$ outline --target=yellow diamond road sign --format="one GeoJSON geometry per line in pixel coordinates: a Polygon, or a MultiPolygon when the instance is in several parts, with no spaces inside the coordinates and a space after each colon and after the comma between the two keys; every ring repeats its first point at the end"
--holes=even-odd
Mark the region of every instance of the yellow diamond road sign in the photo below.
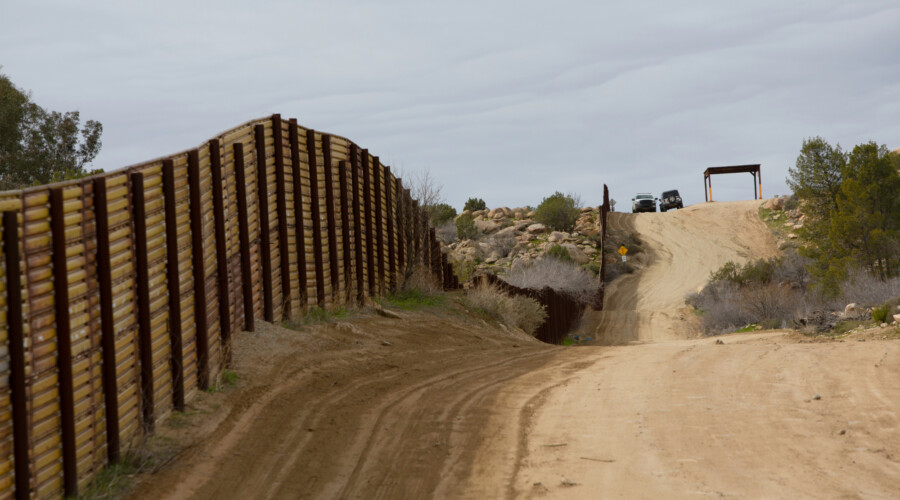
{"type": "Polygon", "coordinates": [[[628,249],[623,245],[619,247],[618,251],[621,255],[625,256],[628,251],[628,249]]]}

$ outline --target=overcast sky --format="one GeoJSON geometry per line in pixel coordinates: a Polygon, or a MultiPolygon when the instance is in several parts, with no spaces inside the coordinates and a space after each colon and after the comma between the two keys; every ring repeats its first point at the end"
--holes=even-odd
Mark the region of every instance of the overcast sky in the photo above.
{"type": "MultiPolygon", "coordinates": [[[[586,206],[600,204],[604,182],[624,211],[635,193],[679,188],[687,204],[703,202],[702,171],[709,166],[762,163],[763,195],[788,193],[784,180],[806,137],[819,135],[846,148],[872,139],[893,149],[900,147],[900,2],[829,0],[630,2],[572,1],[456,1],[176,2],[21,1],[0,0],[0,64],[3,72],[47,109],[73,111],[104,123],[103,148],[93,166],[110,170],[191,148],[244,121],[278,112],[308,127],[348,137],[403,173],[427,169],[442,185],[446,200],[459,209],[468,197],[482,197],[490,207],[535,205],[554,191],[579,193],[586,206]]],[[[751,174],[714,176],[712,193],[718,201],[753,197],[751,174]]]]}

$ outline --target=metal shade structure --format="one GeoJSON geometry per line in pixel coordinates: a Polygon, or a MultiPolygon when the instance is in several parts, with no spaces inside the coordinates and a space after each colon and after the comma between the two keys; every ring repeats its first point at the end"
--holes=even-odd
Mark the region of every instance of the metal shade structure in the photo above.
{"type": "Polygon", "coordinates": [[[761,175],[760,164],[750,164],[746,165],[711,167],[706,169],[704,173],[704,194],[707,202],[712,201],[711,180],[711,175],[716,174],[743,173],[747,172],[752,174],[754,178],[754,199],[758,199],[762,198],[761,180],[761,175]]]}

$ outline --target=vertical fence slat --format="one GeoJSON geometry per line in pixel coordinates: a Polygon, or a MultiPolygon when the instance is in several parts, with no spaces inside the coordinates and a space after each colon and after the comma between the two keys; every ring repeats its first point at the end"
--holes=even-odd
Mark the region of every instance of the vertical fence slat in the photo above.
{"type": "Polygon", "coordinates": [[[184,411],[185,405],[183,357],[182,322],[181,306],[179,261],[178,252],[178,234],[175,191],[174,162],[170,159],[165,159],[162,164],[166,235],[166,263],[170,346],[172,354],[171,367],[173,383],[173,406],[178,411],[184,411]]]}
{"type": "Polygon", "coordinates": [[[375,222],[377,250],[377,294],[384,294],[385,286],[384,246],[383,209],[383,186],[382,177],[384,170],[381,165],[379,157],[373,155],[372,164],[372,168],[374,180],[375,200],[375,222]]]}
{"type": "Polygon", "coordinates": [[[302,185],[299,144],[299,127],[296,119],[289,119],[289,131],[291,152],[292,184],[293,188],[295,231],[299,290],[299,299],[300,307],[305,307],[307,303],[307,286],[308,288],[306,269],[307,264],[306,259],[305,232],[302,185]]]}
{"type": "Polygon", "coordinates": [[[395,184],[391,179],[392,177],[390,167],[386,166],[384,169],[384,180],[385,202],[387,215],[386,220],[388,256],[387,290],[391,292],[395,290],[396,284],[396,264],[395,260],[396,256],[394,232],[394,215],[392,189],[395,184]]]}
{"type": "MultiPolygon", "coordinates": [[[[317,168],[318,168],[315,142],[315,131],[312,129],[307,129],[307,144],[310,184],[311,186],[311,215],[313,227],[313,238],[314,242],[321,237],[321,225],[318,188],[319,184],[317,168]]],[[[322,248],[320,244],[314,244],[313,246],[315,265],[316,281],[317,303],[320,307],[324,307],[325,303],[324,284],[324,268],[322,248]]]]}
{"type": "Polygon", "coordinates": [[[254,332],[254,325],[251,256],[250,251],[247,197],[246,186],[246,175],[244,161],[244,150],[242,142],[233,144],[237,196],[239,236],[240,243],[242,290],[244,318],[244,331],[254,332]]]}
{"type": "Polygon", "coordinates": [[[372,186],[370,171],[369,155],[367,149],[363,149],[361,155],[363,179],[363,187],[364,193],[363,200],[365,208],[365,219],[366,249],[368,288],[369,297],[373,297],[376,295],[375,286],[375,260],[376,248],[373,231],[373,215],[371,190],[372,186]]]}
{"type": "MultiPolygon", "coordinates": [[[[353,205],[354,233],[354,243],[356,267],[357,302],[363,304],[365,294],[364,289],[364,270],[362,228],[362,223],[360,207],[360,200],[356,199],[353,205]]],[[[357,144],[351,144],[350,149],[352,188],[355,198],[359,196],[360,185],[359,180],[360,171],[359,160],[360,153],[357,144]]]]}
{"type": "Polygon", "coordinates": [[[199,161],[199,151],[195,149],[190,151],[188,155],[188,167],[190,207],[190,223],[192,239],[192,265],[194,288],[194,299],[197,355],[198,361],[198,385],[201,390],[207,390],[209,386],[209,375],[208,356],[209,352],[208,337],[208,322],[206,284],[203,245],[202,197],[199,161]]]}
{"type": "Polygon", "coordinates": [[[340,282],[339,275],[338,254],[334,192],[333,171],[330,136],[324,133],[321,137],[323,153],[325,190],[326,197],[325,201],[326,205],[326,218],[328,229],[329,262],[330,268],[330,280],[332,288],[332,299],[334,302],[339,295],[340,282]]]}
{"type": "Polygon", "coordinates": [[[118,463],[120,456],[118,386],[116,371],[114,316],[112,293],[112,281],[110,263],[110,252],[108,206],[105,177],[98,177],[93,182],[93,189],[97,244],[97,268],[99,288],[101,319],[102,370],[105,412],[107,447],[107,456],[110,463],[118,463]]]}
{"type": "Polygon", "coordinates": [[[348,166],[346,161],[341,161],[338,166],[339,170],[339,180],[340,202],[342,222],[342,230],[341,234],[343,251],[344,287],[344,300],[347,304],[352,300],[351,293],[352,287],[351,280],[352,268],[351,251],[350,253],[351,243],[349,218],[350,210],[347,170],[348,166]]]}
{"type": "Polygon", "coordinates": [[[268,203],[268,188],[265,145],[265,129],[263,124],[257,124],[254,128],[254,145],[256,152],[257,184],[260,226],[259,228],[261,240],[260,245],[261,249],[260,256],[262,268],[264,319],[269,322],[274,321],[274,314],[272,282],[270,227],[268,203]]]}
{"type": "Polygon", "coordinates": [[[52,188],[50,192],[53,282],[54,290],[54,309],[57,346],[58,380],[60,404],[60,423],[62,438],[64,493],[66,497],[77,497],[77,472],[73,384],[72,373],[71,326],[70,324],[66,246],[64,202],[62,188],[52,188]]]}
{"type": "MultiPolygon", "coordinates": [[[[219,322],[221,342],[224,350],[228,348],[231,331],[230,299],[228,277],[228,266],[225,225],[223,174],[222,170],[220,144],[218,139],[212,139],[208,144],[210,153],[213,199],[213,205],[216,248],[216,266],[219,312],[219,322]]],[[[229,349],[222,361],[228,358],[229,349]]]]}
{"type": "Polygon", "coordinates": [[[284,166],[284,155],[282,131],[282,122],[280,114],[273,114],[272,119],[273,134],[275,147],[276,198],[278,219],[279,249],[281,272],[282,302],[282,320],[290,315],[291,295],[290,272],[290,256],[288,252],[288,240],[286,186],[284,166]]]}
{"type": "Polygon", "coordinates": [[[150,433],[154,426],[154,388],[152,358],[152,341],[150,321],[150,305],[148,279],[148,266],[146,224],[146,216],[143,181],[143,173],[136,172],[131,174],[132,207],[133,211],[135,263],[136,279],[137,310],[139,334],[139,353],[141,369],[142,408],[143,424],[145,430],[150,433]]]}
{"type": "Polygon", "coordinates": [[[14,211],[3,212],[4,251],[7,300],[7,321],[10,362],[10,384],[13,424],[13,453],[15,473],[15,497],[19,500],[30,499],[30,484],[31,478],[29,452],[30,437],[27,407],[25,352],[24,341],[24,320],[22,306],[18,213],[14,211]]]}
{"type": "Polygon", "coordinates": [[[398,272],[403,273],[405,268],[406,252],[405,246],[407,241],[405,213],[405,206],[406,200],[403,186],[400,178],[396,178],[395,182],[397,195],[395,216],[397,221],[398,235],[397,247],[398,251],[397,259],[398,263],[398,272]]]}

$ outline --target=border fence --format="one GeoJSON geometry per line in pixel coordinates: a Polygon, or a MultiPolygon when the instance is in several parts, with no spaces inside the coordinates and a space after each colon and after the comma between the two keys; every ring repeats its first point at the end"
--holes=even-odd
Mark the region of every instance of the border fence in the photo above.
{"type": "Polygon", "coordinates": [[[403,184],[379,159],[347,139],[302,127],[277,115],[242,124],[195,149],[121,170],[57,184],[1,193],[3,259],[0,286],[0,419],[0,497],[39,498],[75,496],[105,464],[118,461],[123,451],[133,447],[172,409],[181,410],[194,394],[213,385],[229,358],[229,340],[236,331],[254,329],[254,320],[282,321],[308,307],[361,303],[394,290],[410,267],[421,262],[447,290],[460,286],[424,214],[403,184]]]}

